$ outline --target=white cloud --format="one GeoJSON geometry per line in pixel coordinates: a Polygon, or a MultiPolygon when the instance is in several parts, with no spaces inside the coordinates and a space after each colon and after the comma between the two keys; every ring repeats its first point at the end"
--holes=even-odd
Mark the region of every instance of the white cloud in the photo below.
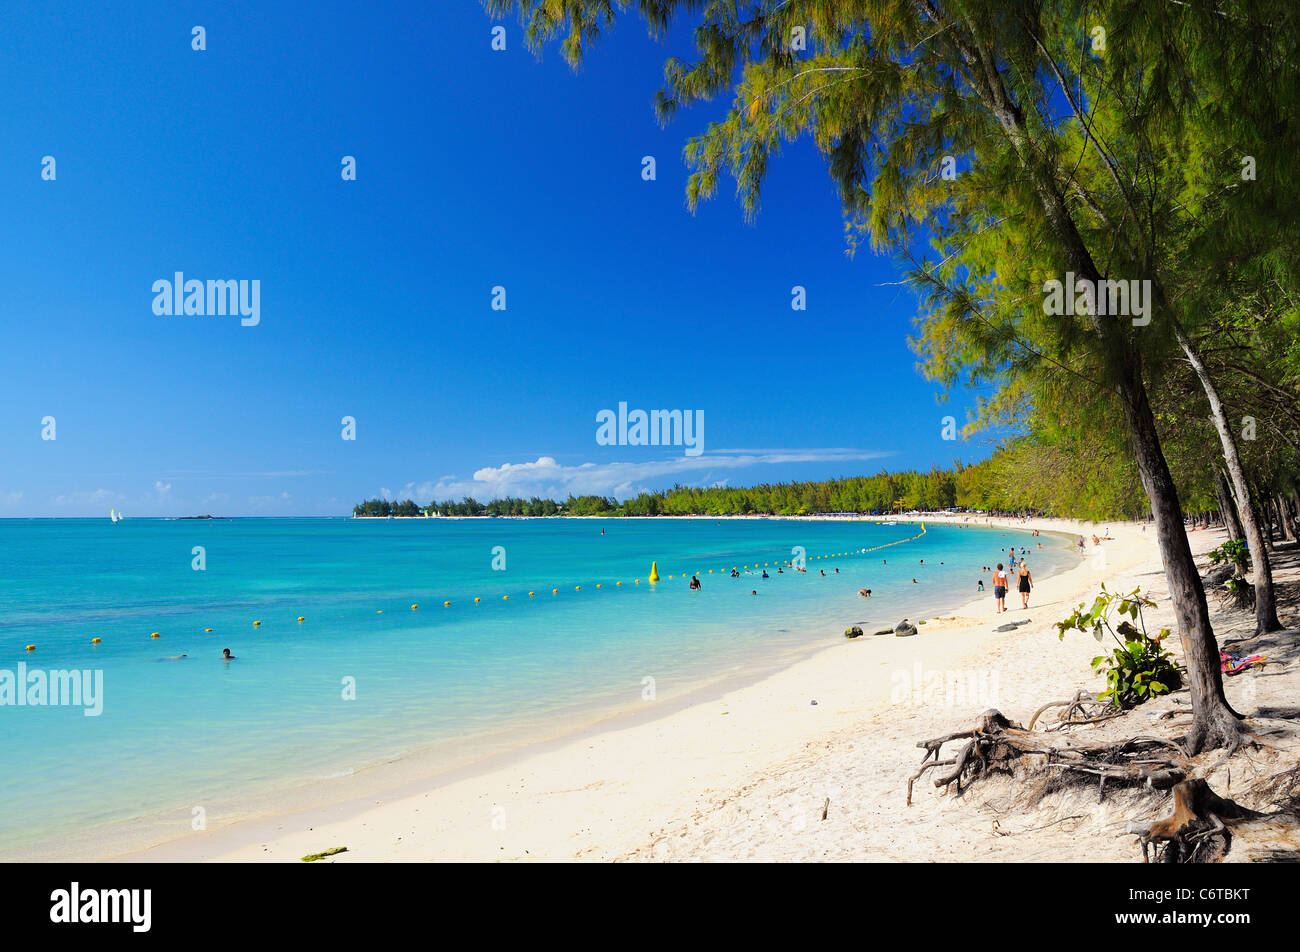
{"type": "MultiPolygon", "coordinates": [[[[584,463],[565,466],[552,457],[542,456],[533,462],[511,463],[477,469],[469,479],[448,476],[418,484],[408,483],[397,495],[423,502],[471,496],[482,501],[511,496],[564,498],[568,495],[598,494],[626,498],[640,492],[648,482],[676,476],[690,477],[693,473],[700,483],[725,486],[730,478],[714,479],[713,472],[769,464],[850,461],[864,461],[892,455],[888,453],[853,449],[778,449],[757,451],[721,451],[698,457],[669,457],[639,462],[584,463]]],[[[383,498],[393,499],[391,491],[385,488],[380,491],[383,498]]]]}
{"type": "Polygon", "coordinates": [[[56,495],[52,501],[54,506],[82,506],[97,505],[107,503],[119,503],[126,498],[123,494],[102,488],[92,491],[77,491],[56,495]]]}

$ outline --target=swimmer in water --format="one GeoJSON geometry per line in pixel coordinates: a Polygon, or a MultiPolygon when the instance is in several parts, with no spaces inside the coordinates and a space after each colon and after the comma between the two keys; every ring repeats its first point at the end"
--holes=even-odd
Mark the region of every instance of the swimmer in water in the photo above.
{"type": "Polygon", "coordinates": [[[752,590],[751,593],[751,595],[757,595],[757,591],[756,590],[752,590]]]}
{"type": "Polygon", "coordinates": [[[872,593],[870,589],[864,588],[860,589],[858,594],[862,597],[870,598],[872,593]]]}
{"type": "Polygon", "coordinates": [[[187,658],[187,654],[182,654],[175,656],[169,656],[163,660],[179,660],[187,658]]]}
{"type": "Polygon", "coordinates": [[[914,584],[918,584],[916,579],[914,577],[912,580],[913,585],[914,584]]]}
{"type": "Polygon", "coordinates": [[[825,573],[823,569],[822,571],[821,569],[820,574],[823,577],[825,577],[825,573]]]}
{"type": "Polygon", "coordinates": [[[236,659],[236,656],[233,656],[229,648],[225,648],[223,651],[223,660],[227,661],[236,659]]]}
{"type": "Polygon", "coordinates": [[[689,586],[690,590],[700,590],[702,587],[700,581],[697,577],[693,576],[690,581],[689,586]]]}

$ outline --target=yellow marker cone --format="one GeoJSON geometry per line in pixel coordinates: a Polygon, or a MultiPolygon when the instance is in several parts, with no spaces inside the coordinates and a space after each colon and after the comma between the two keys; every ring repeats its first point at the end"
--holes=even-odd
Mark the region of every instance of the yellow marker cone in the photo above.
{"type": "Polygon", "coordinates": [[[652,565],[649,576],[649,581],[653,583],[661,580],[657,568],[657,562],[652,561],[652,565]]]}

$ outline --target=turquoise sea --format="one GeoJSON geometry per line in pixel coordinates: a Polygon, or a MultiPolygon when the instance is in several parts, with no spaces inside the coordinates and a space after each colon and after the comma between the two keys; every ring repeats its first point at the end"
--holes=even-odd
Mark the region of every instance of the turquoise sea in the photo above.
{"type": "Polygon", "coordinates": [[[77,707],[0,706],[0,851],[60,841],[106,825],[344,774],[415,751],[455,765],[623,712],[644,709],[649,677],[659,704],[720,678],[744,676],[841,639],[845,625],[883,626],[953,608],[975,597],[981,566],[1000,560],[1007,546],[1029,546],[1032,570],[1041,578],[1072,562],[1068,540],[1005,530],[931,524],[923,537],[868,553],[860,551],[911,538],[916,524],[797,520],[717,520],[703,517],[689,520],[570,519],[380,520],[329,519],[129,520],[0,520],[0,669],[87,670],[103,672],[102,714],[89,718],[77,707]],[[784,566],[797,545],[807,551],[806,575],[784,566]],[[700,573],[702,590],[688,591],[688,574],[700,573]],[[196,571],[194,549],[201,546],[206,566],[196,571]],[[662,581],[648,583],[652,559],[662,581]]]}

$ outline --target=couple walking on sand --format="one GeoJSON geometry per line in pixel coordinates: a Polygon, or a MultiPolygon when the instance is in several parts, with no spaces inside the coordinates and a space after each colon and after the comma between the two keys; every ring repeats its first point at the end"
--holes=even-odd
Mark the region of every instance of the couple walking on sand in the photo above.
{"type": "MultiPolygon", "coordinates": [[[[1009,585],[1009,578],[1002,563],[998,563],[993,575],[996,612],[1001,613],[1007,611],[1005,600],[1009,585]]],[[[1022,559],[1016,573],[1018,581],[1018,589],[1022,599],[1022,608],[1027,609],[1029,595],[1032,588],[1032,577],[1027,565],[1022,559]]]]}

